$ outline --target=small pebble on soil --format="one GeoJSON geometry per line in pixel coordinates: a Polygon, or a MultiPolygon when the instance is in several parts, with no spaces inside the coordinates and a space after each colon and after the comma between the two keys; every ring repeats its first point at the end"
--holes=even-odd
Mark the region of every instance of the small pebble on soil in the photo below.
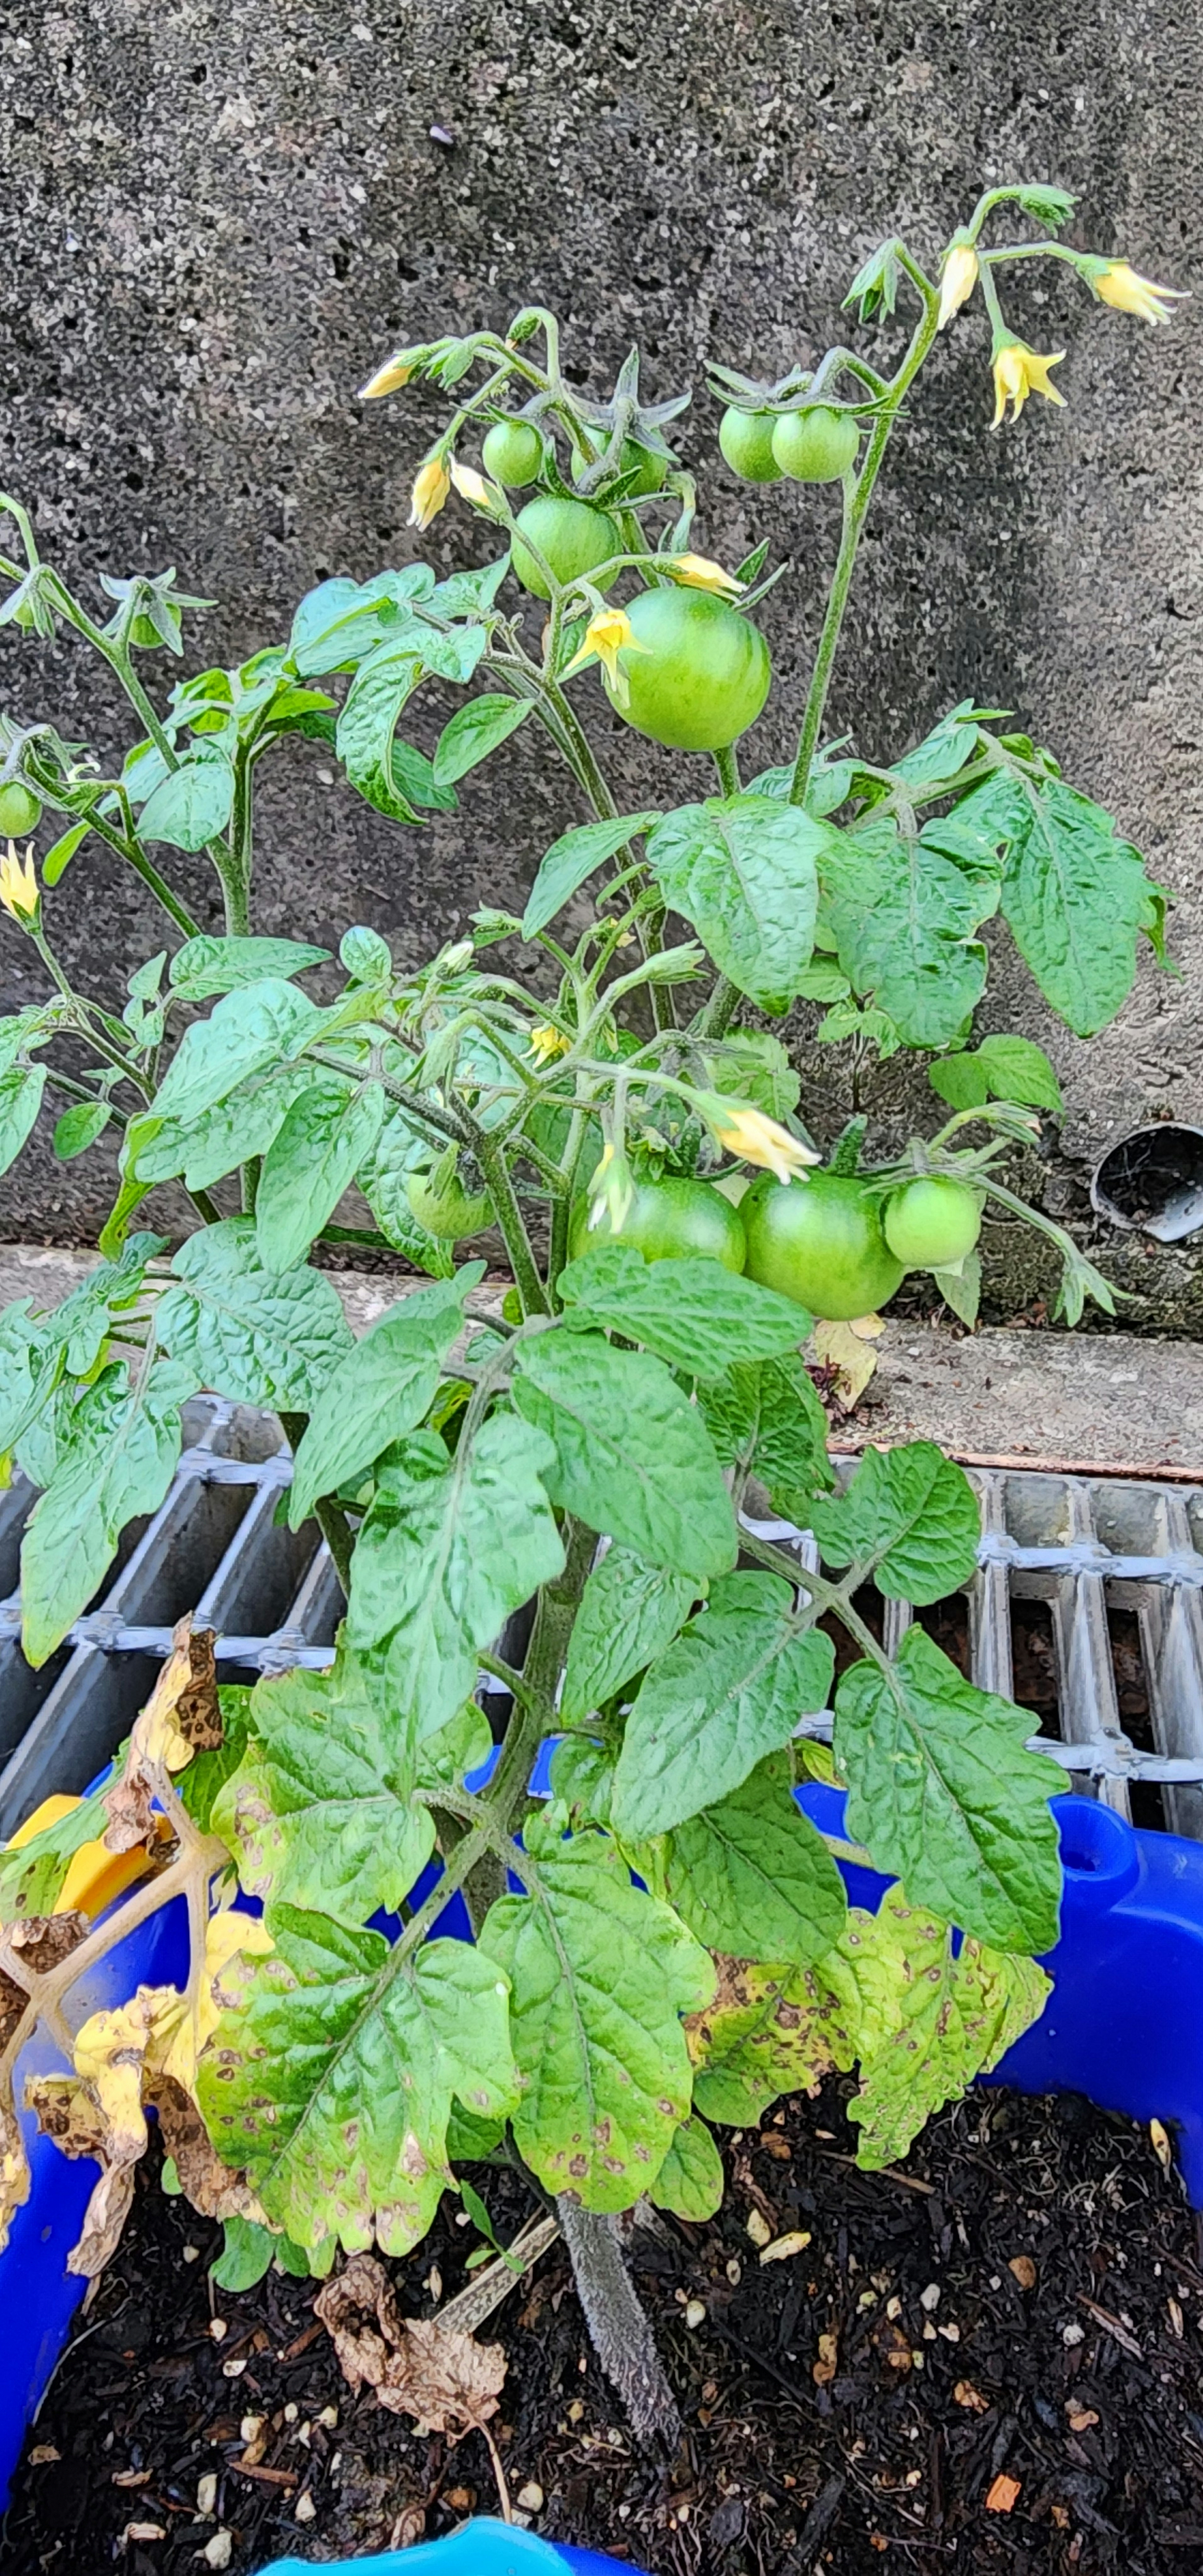
{"type": "MultiPolygon", "coordinates": [[[[656,2576],[878,2576],[1116,2576],[1203,2576],[1203,2277],[1195,2219],[1147,2132],[1068,2097],[1037,2101],[983,2089],[931,2122],[904,2165],[880,2176],[856,2171],[845,2080],[768,2113],[760,2131],[724,2134],[729,2193],[715,2222],[693,2227],[667,2217],[635,2238],[634,2264],[687,2429],[682,2453],[665,2469],[637,2455],[594,2359],[559,2245],[510,2295],[483,2331],[504,2344],[510,2370],[492,2428],[518,2510],[547,2538],[591,2546],[656,2576]],[[809,2236],[790,2259],[761,2264],[753,2212],[775,2239],[809,2236]]],[[[225,2337],[210,2333],[208,2274],[221,2234],[163,2191],[152,2152],[124,2239],[56,2373],[18,2472],[0,2554],[4,2576],[181,2576],[209,2566],[248,2576],[279,2556],[322,2562],[437,2538],[499,2503],[484,2439],[433,2436],[348,2389],[312,2305],[315,2287],[272,2271],[254,2291],[221,2294],[225,2337]]],[[[390,2267],[404,2314],[430,2315],[432,2265],[445,2300],[466,2284],[475,2237],[449,2200],[427,2244],[390,2267]]],[[[532,2214],[527,2188],[511,2171],[479,2167],[472,2176],[503,2242],[532,2214]]]]}

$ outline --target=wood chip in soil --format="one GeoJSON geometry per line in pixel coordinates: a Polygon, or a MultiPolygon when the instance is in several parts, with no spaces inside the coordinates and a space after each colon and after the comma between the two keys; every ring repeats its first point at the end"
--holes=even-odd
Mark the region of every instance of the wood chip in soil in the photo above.
{"type": "MultiPolygon", "coordinates": [[[[667,2473],[636,2456],[588,2345],[562,2249],[556,2248],[488,2323],[510,2369],[494,2427],[512,2492],[542,2490],[532,2526],[544,2536],[606,2550],[658,2576],[874,2576],[884,2566],[936,2576],[1203,2576],[1203,2279],[1194,2218],[1145,2131],[1066,2096],[1041,2101],[981,2090],[931,2123],[898,2175],[861,2176],[842,2082],[785,2105],[725,2146],[731,2189],[717,2221],[692,2228],[668,2219],[636,2238],[637,2269],[687,2428],[685,2450],[667,2473]],[[766,2217],[774,2237],[810,2235],[788,2258],[761,2263],[755,2240],[766,2217]]],[[[160,2190],[154,2165],[141,2174],[131,2226],[54,2379],[15,2482],[0,2561],[6,2576],[194,2576],[217,2532],[230,2533],[230,2576],[246,2576],[282,2554],[318,2562],[433,2539],[498,2506],[484,2440],[430,2436],[343,2385],[328,2336],[311,2334],[314,2286],[272,2273],[251,2293],[213,2295],[226,2336],[212,2338],[207,2274],[220,2234],[160,2190]]],[[[403,2314],[426,2316],[463,2285],[474,2234],[449,2196],[430,2240],[390,2270],[403,2314]]],[[[473,2178],[505,2240],[532,2212],[520,2178],[483,2166],[473,2178]]]]}

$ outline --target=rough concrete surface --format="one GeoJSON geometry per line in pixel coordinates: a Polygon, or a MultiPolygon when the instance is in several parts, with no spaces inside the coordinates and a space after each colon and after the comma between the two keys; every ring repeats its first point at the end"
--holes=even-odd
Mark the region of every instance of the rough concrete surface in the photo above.
{"type": "MultiPolygon", "coordinates": [[[[1178,1341],[1119,1334],[1103,1337],[988,1328],[968,1338],[942,1324],[890,1317],[877,1344],[878,1368],[861,1409],[835,1437],[837,1447],[930,1438],[967,1461],[994,1459],[1190,1475],[1203,1484],[1203,1351],[1178,1341]]],[[[40,1313],[55,1307],[93,1266],[95,1255],[37,1246],[0,1243],[0,1306],[22,1296],[40,1313]]],[[[398,1298],[423,1284],[413,1277],[331,1273],[353,1331],[363,1333],[398,1298]]],[[[471,1301],[477,1313],[487,1313],[505,1283],[486,1279],[471,1301]]]]}
{"type": "MultiPolygon", "coordinates": [[[[0,480],[34,502],[44,547],[72,578],[178,565],[183,581],[220,603],[193,624],[195,662],[240,655],[280,636],[294,599],[323,574],[408,558],[407,477],[439,414],[429,393],[359,410],[353,388],[396,340],[504,317],[530,295],[561,308],[573,366],[600,388],[638,334],[652,392],[697,384],[705,355],[772,373],[844,329],[838,303],[866,248],[897,226],[929,257],[987,179],[1043,176],[1081,192],[1073,237],[1184,287],[1198,278],[1203,38],[1192,0],[866,0],[854,11],[837,0],[669,0],[655,12],[605,0],[354,0],[185,0],[151,13],[127,0],[61,1],[42,14],[0,9],[9,236],[0,360],[0,480]]],[[[1203,1068],[1192,1003],[1200,943],[1198,307],[1163,333],[1092,306],[1057,266],[1017,271],[1008,310],[1035,346],[1065,350],[1063,412],[1032,401],[1018,428],[989,434],[988,334],[979,304],[947,337],[916,394],[875,507],[830,710],[868,758],[888,758],[967,691],[1037,727],[1075,779],[1105,800],[1182,899],[1173,935],[1187,981],[1170,983],[1146,961],[1118,1029],[1087,1046],[1053,1029],[1002,935],[983,1026],[1020,1025],[1050,1042],[1070,1096],[1067,1151],[1053,1182],[1076,1208],[1073,1174],[1129,1119],[1154,1110],[1203,1117],[1203,1068]]],[[[332,937],[351,919],[376,922],[410,960],[481,901],[519,896],[554,831],[578,817],[572,790],[535,763],[525,734],[463,788],[460,814],[406,834],[326,784],[315,747],[284,754],[261,798],[260,925],[332,937]]],[[[780,684],[752,751],[782,757],[798,707],[835,520],[829,492],[751,491],[714,466],[715,407],[701,390],[681,445],[708,476],[700,541],[731,561],[763,530],[794,567],[764,609],[780,684]]],[[[158,942],[142,891],[89,854],[53,901],[55,935],[92,988],[158,942]]],[[[0,636],[0,704],[115,748],[112,699],[73,646],[32,649],[0,636]]],[[[0,1184],[9,1230],[77,1241],[108,1204],[105,1148],[61,1172],[43,1150],[0,1184]]],[[[604,718],[600,729],[631,805],[709,791],[705,763],[662,755],[604,718]]],[[[807,1058],[814,1125],[829,1134],[846,1102],[846,1076],[822,1049],[807,1058]]],[[[456,506],[423,542],[440,571],[470,552],[475,534],[456,506]]],[[[41,971],[5,930],[0,961],[9,1004],[30,995],[41,971]]],[[[890,1131],[908,1114],[904,1074],[887,1066],[867,1086],[890,1131]]],[[[1183,1311],[1177,1264],[1140,1321],[1183,1311]]],[[[179,870],[204,920],[216,910],[200,861],[179,870]]],[[[413,729],[427,746],[449,707],[433,690],[413,729]]],[[[145,666],[160,691],[174,674],[160,655],[145,666]]]]}

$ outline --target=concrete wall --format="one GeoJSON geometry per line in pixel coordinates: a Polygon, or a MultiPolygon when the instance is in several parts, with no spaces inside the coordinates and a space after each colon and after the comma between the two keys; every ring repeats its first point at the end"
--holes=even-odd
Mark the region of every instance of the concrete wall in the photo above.
{"type": "MultiPolygon", "coordinates": [[[[361,411],[353,388],[397,339],[504,317],[530,295],[562,309],[574,364],[600,385],[638,334],[656,393],[697,382],[705,354],[772,373],[834,334],[840,296],[867,246],[896,226],[928,255],[988,178],[1045,177],[1081,192],[1077,239],[1185,286],[1197,277],[1203,125],[1203,42],[1192,0],[975,0],[742,0],[742,5],[396,0],[188,0],[154,11],[121,0],[21,17],[2,70],[10,223],[0,431],[2,481],[34,502],[44,546],[70,575],[176,566],[219,605],[193,627],[198,664],[278,639],[294,598],[322,574],[407,558],[407,477],[437,414],[428,393],[361,411]]],[[[1065,413],[1032,402],[1018,430],[989,435],[988,333],[979,308],[947,338],[919,389],[874,513],[830,714],[882,760],[968,690],[1038,725],[1074,778],[1107,801],[1182,897],[1174,938],[1189,980],[1172,985],[1146,967],[1119,1029],[1092,1046],[1051,1038],[1073,1102],[1067,1149],[1081,1159],[1136,1111],[1203,1112],[1192,971],[1200,934],[1198,323],[1189,305],[1172,333],[1100,312],[1053,266],[1011,289],[1015,322],[1039,347],[1065,347],[1065,413]]],[[[535,772],[524,736],[423,835],[399,833],[317,779],[320,754],[282,761],[263,800],[261,925],[332,936],[352,918],[378,923],[410,957],[484,898],[515,897],[574,808],[556,778],[535,772]]],[[[795,565],[764,613],[781,685],[755,747],[782,757],[799,699],[835,517],[830,495],[753,494],[713,468],[715,408],[701,389],[682,443],[711,476],[701,541],[730,561],[763,529],[795,565]]],[[[113,746],[113,706],[74,650],[21,651],[0,637],[0,702],[113,746]]],[[[66,946],[89,978],[157,938],[137,890],[90,855],[66,946]]],[[[0,1223],[40,1238],[79,1237],[108,1186],[95,1158],[0,1182],[0,1223]]],[[[709,792],[704,763],[677,764],[623,732],[613,758],[635,801],[709,792]]],[[[988,1017],[1050,1035],[1004,945],[988,1017]]],[[[473,533],[454,507],[425,542],[439,569],[463,558],[473,533]]],[[[31,989],[14,935],[2,933],[0,967],[9,1003],[31,989]]],[[[821,1129],[839,1112],[830,1059],[818,1058],[821,1129]]],[[[439,720],[434,694],[413,730],[428,743],[439,720]]],[[[898,1112],[896,1075],[877,1081],[882,1111],[898,1112]]],[[[213,901],[189,862],[197,909],[213,901]]]]}

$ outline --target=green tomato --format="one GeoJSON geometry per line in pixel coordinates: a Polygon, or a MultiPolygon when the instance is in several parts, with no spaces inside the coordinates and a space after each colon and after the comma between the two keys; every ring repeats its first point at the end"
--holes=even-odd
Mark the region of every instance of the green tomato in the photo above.
{"type": "Polygon", "coordinates": [[[889,1198],[884,1209],[883,1226],[889,1248],[906,1269],[935,1269],[956,1266],[975,1248],[981,1228],[981,1213],[974,1191],[951,1176],[933,1175],[914,1179],[889,1198]]]}
{"type": "Polygon", "coordinates": [[[665,482],[669,469],[668,459],[642,445],[637,439],[629,438],[624,443],[621,456],[621,472],[626,473],[637,472],[637,478],[627,498],[637,498],[658,492],[665,482]]]}
{"type": "Polygon", "coordinates": [[[412,1216],[430,1234],[441,1239],[455,1240],[480,1233],[493,1222],[492,1204],[487,1194],[470,1195],[455,1176],[438,1190],[432,1188],[429,1175],[413,1175],[406,1184],[406,1195],[412,1216]]]}
{"type": "Polygon", "coordinates": [[[840,479],[855,462],[859,443],[859,426],[854,416],[821,405],[814,410],[780,415],[773,430],[772,447],[778,466],[793,479],[813,483],[824,483],[840,479]]]}
{"type": "Polygon", "coordinates": [[[894,1293],[903,1277],[903,1265],[887,1246],[875,1200],[856,1178],[818,1171],[784,1186],[767,1175],[755,1183],[741,1203],[747,1246],[747,1275],[793,1300],[823,1320],[849,1321],[878,1310],[894,1293]]]}
{"type": "Polygon", "coordinates": [[[627,610],[637,650],[622,647],[622,667],[629,689],[629,703],[620,706],[607,676],[604,683],[617,712],[638,732],[667,747],[691,751],[715,751],[731,745],[760,715],[771,683],[769,648],[759,630],[729,605],[708,592],[664,587],[639,593],[627,610]]]}
{"type": "Polygon", "coordinates": [[[745,412],[731,405],[724,411],[719,428],[719,445],[725,460],[742,479],[759,484],[771,483],[781,478],[782,467],[775,455],[773,441],[777,415],[765,412],[745,412]]]}
{"type": "Polygon", "coordinates": [[[42,807],[37,795],[20,780],[14,780],[0,787],[0,839],[22,839],[34,832],[41,818],[42,807]]]}
{"type": "Polygon", "coordinates": [[[682,1256],[711,1257],[731,1272],[742,1273],[745,1263],[745,1233],[740,1212],[709,1183],[682,1177],[640,1184],[623,1226],[615,1234],[604,1212],[597,1226],[589,1229],[590,1202],[582,1196],[572,1210],[569,1232],[569,1254],[574,1259],[601,1243],[618,1240],[639,1250],[648,1262],[682,1256]]]}
{"type": "MultiPolygon", "coordinates": [[[[521,537],[524,533],[538,549],[558,582],[565,586],[580,578],[594,575],[597,568],[622,550],[620,535],[611,517],[586,502],[543,495],[528,503],[518,515],[512,549],[512,567],[521,585],[537,598],[549,598],[548,586],[521,537]]],[[[598,585],[604,592],[618,575],[614,573],[598,585]]]]}
{"type": "Polygon", "coordinates": [[[538,479],[544,460],[544,443],[538,431],[532,424],[516,420],[508,420],[491,426],[483,441],[482,460],[486,473],[504,487],[514,489],[527,487],[538,479]]]}

